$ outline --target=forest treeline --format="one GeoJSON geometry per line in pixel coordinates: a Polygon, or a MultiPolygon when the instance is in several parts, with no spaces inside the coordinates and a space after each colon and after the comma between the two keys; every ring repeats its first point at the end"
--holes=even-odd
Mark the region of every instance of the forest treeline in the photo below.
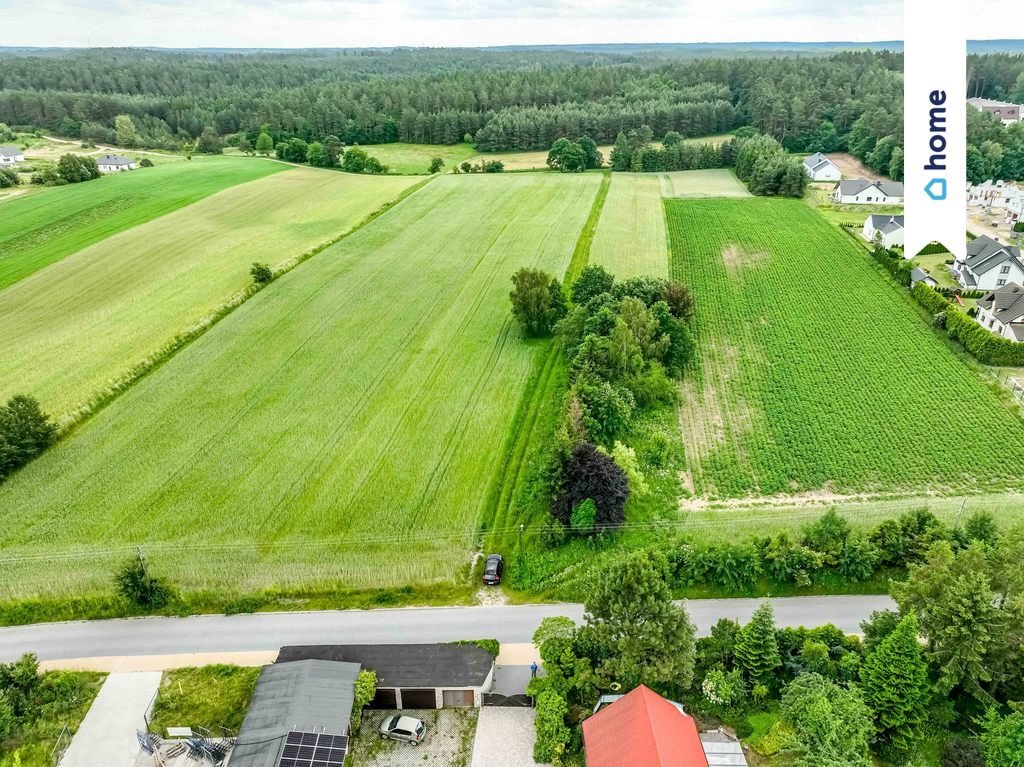
{"type": "Polygon", "coordinates": [[[275,143],[295,137],[310,142],[335,135],[347,145],[395,142],[450,144],[469,139],[482,150],[543,149],[558,138],[585,135],[609,144],[620,134],[647,124],[657,136],[673,130],[687,137],[709,135],[748,125],[777,139],[788,152],[848,150],[884,174],[902,176],[902,54],[866,51],[807,56],[703,58],[528,50],[524,51],[422,50],[217,54],[113,49],[80,51],[44,56],[13,56],[0,61],[0,122],[98,142],[115,143],[114,120],[119,115],[130,115],[145,146],[174,148],[210,130],[225,139],[243,132],[254,143],[261,125],[270,127],[275,143]]]}

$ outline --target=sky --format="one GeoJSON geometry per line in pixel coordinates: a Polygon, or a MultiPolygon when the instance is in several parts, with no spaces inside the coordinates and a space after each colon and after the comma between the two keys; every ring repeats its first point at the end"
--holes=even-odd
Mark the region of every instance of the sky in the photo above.
{"type": "Polygon", "coordinates": [[[449,0],[0,0],[5,21],[0,30],[0,45],[41,46],[288,47],[471,46],[632,42],[817,41],[826,40],[861,41],[901,39],[903,6],[901,0],[732,0],[449,0]]]}

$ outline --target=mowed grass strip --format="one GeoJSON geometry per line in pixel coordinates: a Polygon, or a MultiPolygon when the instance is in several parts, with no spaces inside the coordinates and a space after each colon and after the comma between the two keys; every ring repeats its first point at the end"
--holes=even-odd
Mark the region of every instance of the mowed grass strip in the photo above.
{"type": "Polygon", "coordinates": [[[197,158],[190,162],[171,163],[124,173],[114,173],[89,182],[48,189],[4,202],[0,207],[0,290],[61,259],[107,237],[161,216],[231,186],[286,170],[288,166],[268,161],[236,158],[197,158]]]}
{"type": "Polygon", "coordinates": [[[719,197],[750,197],[751,195],[744,184],[739,180],[731,169],[707,169],[703,170],[666,172],[657,174],[661,182],[661,193],[664,198],[678,198],[685,199],[719,197]]]}
{"type": "Polygon", "coordinates": [[[1024,425],[1011,405],[979,377],[979,373],[951,350],[922,317],[909,296],[886,278],[856,245],[799,200],[718,200],[667,201],[673,277],[690,286],[696,298],[695,330],[699,346],[700,362],[684,381],[681,417],[691,491],[698,497],[741,497],[821,490],[837,492],[927,491],[931,492],[994,491],[1016,488],[1024,474],[1024,425]]]}
{"type": "Polygon", "coordinates": [[[613,173],[611,185],[590,251],[590,263],[602,266],[621,279],[642,275],[668,277],[668,248],[659,174],[613,173]]]}
{"type": "Polygon", "coordinates": [[[364,217],[414,183],[416,179],[363,176],[300,168],[232,187],[192,205],[101,241],[0,292],[0,324],[6,331],[0,338],[0,401],[18,392],[37,396],[47,411],[59,417],[67,415],[112,379],[157,350],[168,339],[192,325],[250,283],[249,266],[256,260],[275,266],[354,227],[364,217]]]}
{"type": "Polygon", "coordinates": [[[466,565],[492,476],[500,467],[517,404],[544,346],[523,343],[509,312],[510,276],[523,265],[564,273],[602,178],[598,175],[527,174],[439,177],[361,230],[285,275],[128,391],[62,442],[0,486],[5,522],[0,538],[7,574],[0,589],[0,601],[29,593],[107,593],[112,574],[95,559],[112,548],[139,543],[149,548],[152,565],[183,588],[249,588],[335,582],[357,587],[379,587],[449,577],[466,565]],[[45,580],[10,562],[64,552],[69,558],[47,563],[45,580]],[[349,542],[341,549],[322,548],[317,541],[349,542]],[[224,545],[226,557],[205,547],[224,545]]]}

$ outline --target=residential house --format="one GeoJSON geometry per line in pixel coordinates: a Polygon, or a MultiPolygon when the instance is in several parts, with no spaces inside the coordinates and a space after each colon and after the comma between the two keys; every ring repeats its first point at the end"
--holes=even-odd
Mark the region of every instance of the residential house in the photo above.
{"type": "Polygon", "coordinates": [[[1024,341],[1024,287],[1014,282],[1010,282],[987,294],[978,301],[978,311],[974,319],[985,328],[1012,341],[1019,342],[1024,341]]]}
{"type": "Polygon", "coordinates": [[[1016,223],[1024,220],[1024,190],[1020,195],[1008,199],[1005,210],[1005,222],[1012,227],[1016,223]]]}
{"type": "Polygon", "coordinates": [[[369,707],[381,709],[433,709],[445,707],[481,707],[484,695],[492,690],[494,678],[494,657],[476,645],[434,644],[338,645],[293,646],[281,648],[276,663],[285,664],[313,659],[357,664],[377,674],[377,695],[369,707]]]}
{"type": "Polygon", "coordinates": [[[837,181],[841,179],[841,172],[839,167],[835,163],[822,153],[818,152],[804,159],[804,170],[812,181],[837,181]]]}
{"type": "Polygon", "coordinates": [[[25,158],[23,152],[19,147],[10,145],[0,146],[0,166],[7,166],[19,163],[24,162],[25,158]]]}
{"type": "Polygon", "coordinates": [[[920,268],[916,267],[911,270],[911,278],[910,287],[912,288],[920,282],[924,282],[927,285],[933,288],[938,286],[937,280],[920,268]]]}
{"type": "Polygon", "coordinates": [[[969,184],[967,188],[967,204],[971,206],[1002,210],[1008,207],[1011,200],[1024,196],[1024,191],[1012,182],[996,181],[988,180],[983,183],[974,185],[969,184]]]}
{"type": "Polygon", "coordinates": [[[981,290],[990,291],[1013,282],[1024,285],[1024,261],[1022,261],[1020,247],[1005,245],[987,236],[981,236],[967,244],[966,257],[954,263],[953,270],[954,275],[963,287],[969,290],[981,290]]]}
{"type": "Polygon", "coordinates": [[[899,205],[903,203],[904,187],[902,183],[890,181],[874,181],[862,179],[841,180],[837,185],[831,198],[837,203],[844,204],[872,204],[899,205]]]}
{"type": "Polygon", "coordinates": [[[874,242],[877,236],[885,248],[891,248],[904,245],[904,215],[897,215],[874,214],[868,216],[863,226],[862,235],[868,242],[874,242]]]}
{"type": "Polygon", "coordinates": [[[98,168],[102,173],[117,172],[136,169],[137,165],[133,159],[118,155],[110,155],[108,154],[101,157],[96,160],[98,168]]]}
{"type": "Polygon", "coordinates": [[[978,111],[994,115],[1005,124],[1015,123],[1021,121],[1021,106],[1016,104],[1001,101],[982,98],[971,98],[966,101],[978,111]]]}
{"type": "Polygon", "coordinates": [[[747,767],[741,745],[722,731],[699,734],[694,719],[688,715],[680,704],[668,700],[642,685],[627,694],[602,696],[595,713],[582,722],[586,767],[727,767],[747,767]]]}

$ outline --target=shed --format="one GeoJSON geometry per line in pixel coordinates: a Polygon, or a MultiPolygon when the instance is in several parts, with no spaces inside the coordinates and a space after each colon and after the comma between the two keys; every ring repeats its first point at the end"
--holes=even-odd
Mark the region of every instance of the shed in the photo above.
{"type": "Polygon", "coordinates": [[[428,709],[459,706],[478,707],[482,704],[482,697],[493,685],[494,659],[490,653],[472,644],[430,644],[332,645],[291,646],[282,648],[277,659],[277,665],[312,659],[354,663],[377,674],[377,694],[369,707],[381,709],[400,709],[407,708],[428,709]]]}
{"type": "Polygon", "coordinates": [[[747,761],[741,743],[735,738],[720,730],[700,733],[700,739],[709,767],[747,767],[747,761]]]}
{"type": "Polygon", "coordinates": [[[266,666],[261,673],[230,759],[231,767],[297,767],[311,763],[300,758],[304,754],[317,755],[317,765],[342,765],[347,749],[350,719],[354,702],[354,687],[360,668],[356,663],[316,660],[305,660],[299,662],[266,666]]]}

